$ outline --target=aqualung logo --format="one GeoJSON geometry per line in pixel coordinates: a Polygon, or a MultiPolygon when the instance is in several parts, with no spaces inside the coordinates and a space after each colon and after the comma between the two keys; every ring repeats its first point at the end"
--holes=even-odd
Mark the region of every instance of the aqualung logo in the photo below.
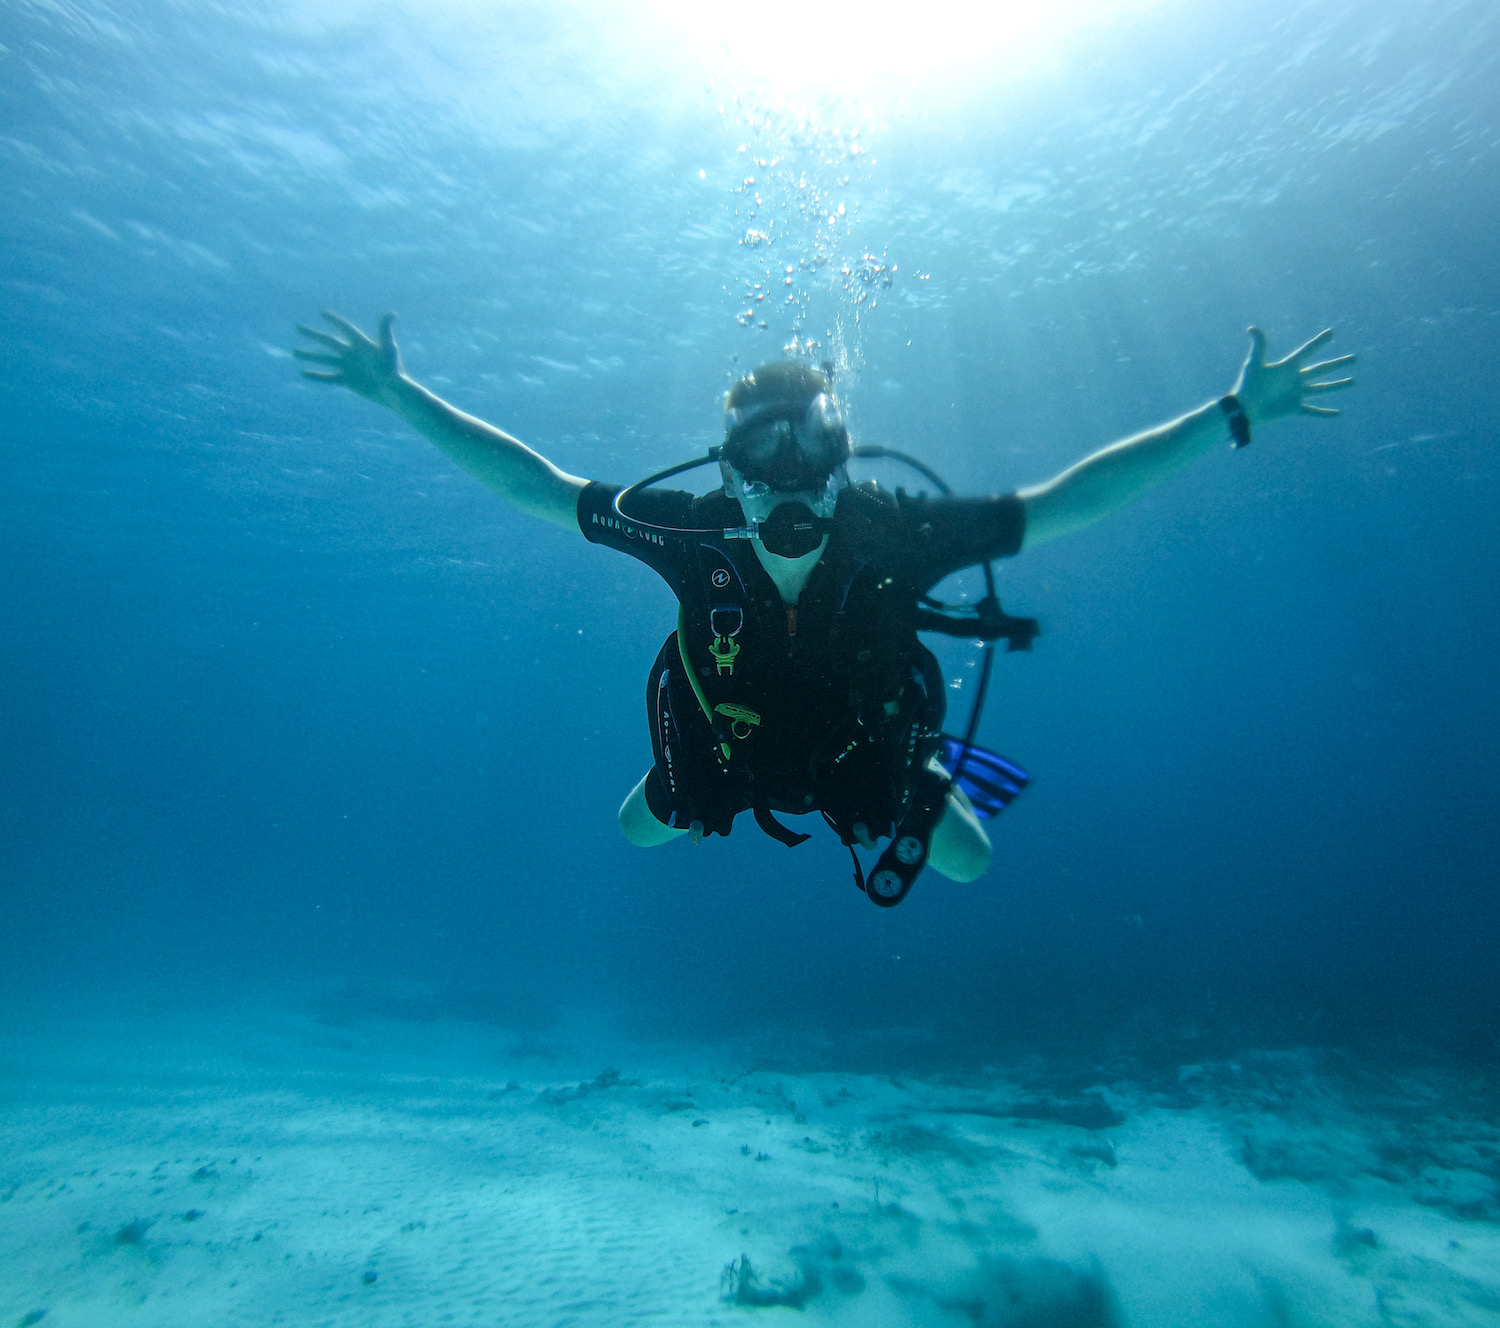
{"type": "Polygon", "coordinates": [[[730,578],[728,571],[722,568],[719,568],[714,570],[711,576],[711,581],[714,587],[721,589],[728,585],[730,578]]]}
{"type": "Polygon", "coordinates": [[[612,516],[602,516],[595,512],[591,517],[591,524],[619,532],[629,539],[638,539],[665,547],[666,541],[662,535],[642,529],[634,524],[622,521],[612,516]]]}

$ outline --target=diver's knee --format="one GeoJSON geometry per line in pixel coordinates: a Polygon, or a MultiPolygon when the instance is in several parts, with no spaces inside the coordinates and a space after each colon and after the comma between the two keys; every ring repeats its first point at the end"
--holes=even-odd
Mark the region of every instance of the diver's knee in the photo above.
{"type": "Polygon", "coordinates": [[[634,845],[644,847],[656,846],[673,840],[689,832],[663,824],[651,810],[646,793],[646,784],[650,777],[649,773],[638,782],[619,808],[619,823],[622,834],[634,845]]]}
{"type": "Polygon", "coordinates": [[[950,793],[947,798],[944,812],[934,829],[929,845],[928,866],[942,875],[960,883],[971,882],[981,876],[989,867],[992,855],[992,847],[987,835],[970,807],[950,793]]]}

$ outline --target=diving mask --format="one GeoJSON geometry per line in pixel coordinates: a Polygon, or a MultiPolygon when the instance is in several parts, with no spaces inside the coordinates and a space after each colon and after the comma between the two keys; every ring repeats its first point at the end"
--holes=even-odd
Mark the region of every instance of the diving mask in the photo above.
{"type": "Polygon", "coordinates": [[[784,493],[821,489],[830,475],[850,457],[849,433],[837,403],[829,392],[820,392],[809,401],[804,397],[777,400],[728,409],[725,416],[726,434],[722,457],[742,478],[784,493]]]}

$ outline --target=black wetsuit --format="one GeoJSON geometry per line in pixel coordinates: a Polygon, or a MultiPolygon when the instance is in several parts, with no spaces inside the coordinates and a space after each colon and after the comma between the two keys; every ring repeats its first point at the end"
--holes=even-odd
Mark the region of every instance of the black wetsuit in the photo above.
{"type": "MultiPolygon", "coordinates": [[[[682,829],[699,820],[707,833],[728,834],[737,813],[752,808],[761,827],[785,840],[793,839],[768,814],[822,811],[847,844],[858,821],[876,836],[892,834],[910,800],[912,775],[935,752],[947,702],[935,660],[917,638],[917,601],[947,575],[969,565],[1018,552],[1024,535],[1025,508],[1017,496],[928,499],[857,485],[841,493],[827,547],[794,606],[787,606],[748,542],[707,535],[667,536],[618,519],[611,506],[619,488],[592,482],[580,496],[577,516],[584,536],[637,557],[664,577],[681,605],[680,631],[667,639],[650,674],[646,697],[656,763],[646,783],[647,805],[660,821],[682,829]]],[[[723,529],[744,523],[738,504],[719,491],[699,498],[682,491],[645,490],[629,500],[632,514],[661,527],[723,529]]]]}

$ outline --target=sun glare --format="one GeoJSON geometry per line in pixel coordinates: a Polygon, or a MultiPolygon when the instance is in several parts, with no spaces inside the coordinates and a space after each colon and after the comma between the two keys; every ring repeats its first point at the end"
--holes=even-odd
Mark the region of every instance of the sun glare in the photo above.
{"type": "Polygon", "coordinates": [[[1004,0],[928,0],[921,4],[891,0],[775,0],[732,4],[719,0],[645,0],[659,20],[681,32],[694,45],[713,79],[732,88],[757,87],[791,95],[802,89],[813,99],[866,96],[904,86],[930,93],[935,84],[1013,79],[1045,70],[1060,60],[1069,41],[1100,25],[1163,7],[1164,0],[1049,0],[1045,3],[1004,0]]]}

